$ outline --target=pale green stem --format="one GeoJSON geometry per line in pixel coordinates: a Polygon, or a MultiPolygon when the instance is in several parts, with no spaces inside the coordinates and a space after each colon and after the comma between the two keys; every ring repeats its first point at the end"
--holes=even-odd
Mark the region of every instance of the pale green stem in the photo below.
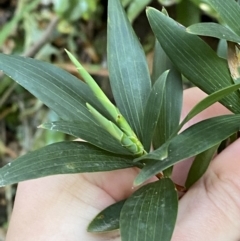
{"type": "Polygon", "coordinates": [[[122,132],[120,128],[112,122],[110,121],[102,115],[93,107],[88,103],[86,105],[89,110],[93,116],[103,128],[107,131],[116,139],[120,142],[120,144],[130,151],[132,153],[139,156],[144,154],[145,153],[143,148],[140,142],[138,143],[135,142],[132,138],[128,136],[123,132],[122,132]]]}
{"type": "MultiPolygon", "coordinates": [[[[138,146],[138,151],[142,150],[142,153],[146,153],[141,143],[138,139],[136,135],[126,120],[121,114],[119,110],[114,106],[92,77],[83,67],[78,61],[69,51],[65,50],[73,64],[75,65],[79,73],[82,77],[83,79],[90,88],[99,101],[102,105],[116,122],[119,127],[126,135],[130,140],[131,138],[131,142],[138,146]]],[[[114,132],[112,132],[113,135],[117,134],[114,132]]],[[[89,109],[89,103],[87,106],[88,106],[89,109]]]]}

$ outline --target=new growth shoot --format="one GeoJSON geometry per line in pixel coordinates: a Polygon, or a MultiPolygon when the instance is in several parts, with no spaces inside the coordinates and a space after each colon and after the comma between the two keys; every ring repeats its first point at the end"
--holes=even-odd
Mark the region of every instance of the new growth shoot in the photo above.
{"type": "Polygon", "coordinates": [[[111,121],[107,119],[89,104],[87,102],[86,105],[93,116],[104,129],[106,130],[126,148],[135,155],[140,156],[146,153],[142,144],[139,140],[134,132],[126,120],[120,112],[111,102],[95,81],[92,77],[83,67],[73,55],[69,51],[65,50],[73,64],[75,65],[79,73],[82,77],[86,84],[89,86],[91,90],[105,109],[106,109],[117,125],[116,125],[111,121]]]}

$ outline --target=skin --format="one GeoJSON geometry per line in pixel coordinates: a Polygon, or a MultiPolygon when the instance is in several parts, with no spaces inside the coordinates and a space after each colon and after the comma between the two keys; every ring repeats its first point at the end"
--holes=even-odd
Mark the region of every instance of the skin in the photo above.
{"type": "MultiPolygon", "coordinates": [[[[120,241],[119,233],[117,232],[101,235],[90,234],[85,231],[88,224],[96,214],[104,208],[113,203],[127,197],[133,192],[132,185],[134,179],[139,171],[135,168],[122,170],[100,173],[65,175],[58,175],[20,183],[18,187],[15,204],[7,236],[6,241],[17,241],[21,240],[28,241],[56,241],[77,241],[81,240],[88,241],[105,241],[109,240],[120,241]]],[[[240,177],[240,140],[237,140],[219,155],[215,157],[206,173],[180,200],[177,222],[172,241],[200,241],[204,240],[219,241],[240,241],[240,177]]],[[[196,88],[184,91],[184,104],[183,117],[187,114],[190,109],[206,95],[196,88]]],[[[219,115],[229,114],[228,110],[219,104],[215,104],[197,116],[189,123],[184,128],[203,119],[219,115]]],[[[184,183],[191,160],[187,160],[175,166],[173,176],[174,181],[180,184],[184,183]]]]}

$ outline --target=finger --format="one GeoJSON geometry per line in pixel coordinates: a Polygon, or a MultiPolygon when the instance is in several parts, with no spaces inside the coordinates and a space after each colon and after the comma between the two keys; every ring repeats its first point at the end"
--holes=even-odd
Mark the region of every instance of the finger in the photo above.
{"type": "MultiPolygon", "coordinates": [[[[181,119],[182,121],[185,117],[190,111],[194,106],[207,96],[207,94],[202,91],[198,88],[194,87],[195,88],[191,88],[184,91],[183,100],[183,106],[181,119]]],[[[228,109],[219,103],[216,103],[211,106],[200,113],[192,119],[187,123],[186,123],[182,129],[182,130],[186,129],[190,126],[202,120],[217,116],[223,115],[232,113],[228,110],[228,109]]],[[[180,185],[184,185],[186,180],[187,174],[191,166],[193,158],[180,162],[174,166],[173,173],[172,177],[174,181],[180,185]]]]}
{"type": "Polygon", "coordinates": [[[214,159],[205,175],[188,191],[180,201],[178,218],[176,227],[172,241],[200,241],[204,240],[219,241],[236,241],[240,240],[240,157],[240,140],[237,140],[214,159]]]}

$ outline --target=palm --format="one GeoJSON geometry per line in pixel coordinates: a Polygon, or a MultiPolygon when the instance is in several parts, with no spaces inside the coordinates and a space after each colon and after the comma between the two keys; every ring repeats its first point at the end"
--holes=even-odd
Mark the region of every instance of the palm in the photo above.
{"type": "MultiPolygon", "coordinates": [[[[138,170],[133,168],[122,170],[109,172],[84,174],[54,176],[32,181],[25,182],[19,185],[14,211],[7,238],[7,241],[14,241],[21,240],[30,241],[34,240],[38,241],[45,240],[51,241],[56,240],[60,241],[77,240],[91,241],[110,240],[121,241],[117,232],[108,234],[108,238],[104,235],[94,235],[86,232],[86,228],[88,224],[99,211],[111,204],[127,197],[133,192],[132,185],[133,181],[137,174],[138,170]]],[[[233,146],[239,154],[235,156],[236,162],[233,162],[233,168],[229,165],[225,165],[224,161],[230,158],[225,155],[230,155],[228,149],[216,158],[221,161],[214,160],[208,172],[180,201],[178,220],[173,239],[173,241],[197,241],[211,238],[215,241],[228,240],[237,240],[240,225],[239,221],[234,224],[234,220],[240,220],[240,202],[232,195],[227,191],[228,189],[232,193],[238,194],[236,187],[240,188],[240,183],[232,185],[230,181],[224,181],[229,174],[228,168],[232,168],[231,173],[239,174],[240,172],[234,165],[240,166],[236,164],[240,152],[236,142],[233,146]],[[228,200],[230,196],[230,204],[235,215],[231,220],[227,214],[221,210],[224,200],[228,200]],[[214,235],[216,234],[215,223],[218,230],[219,236],[214,235]],[[235,227],[234,231],[231,227],[235,227]]],[[[195,89],[185,92],[184,110],[186,114],[199,100],[203,98],[203,93],[195,89]]],[[[195,122],[208,117],[226,113],[226,109],[219,105],[215,105],[196,118],[195,122]]],[[[176,183],[182,184],[186,175],[188,163],[186,162],[176,168],[173,177],[176,183]]]]}

